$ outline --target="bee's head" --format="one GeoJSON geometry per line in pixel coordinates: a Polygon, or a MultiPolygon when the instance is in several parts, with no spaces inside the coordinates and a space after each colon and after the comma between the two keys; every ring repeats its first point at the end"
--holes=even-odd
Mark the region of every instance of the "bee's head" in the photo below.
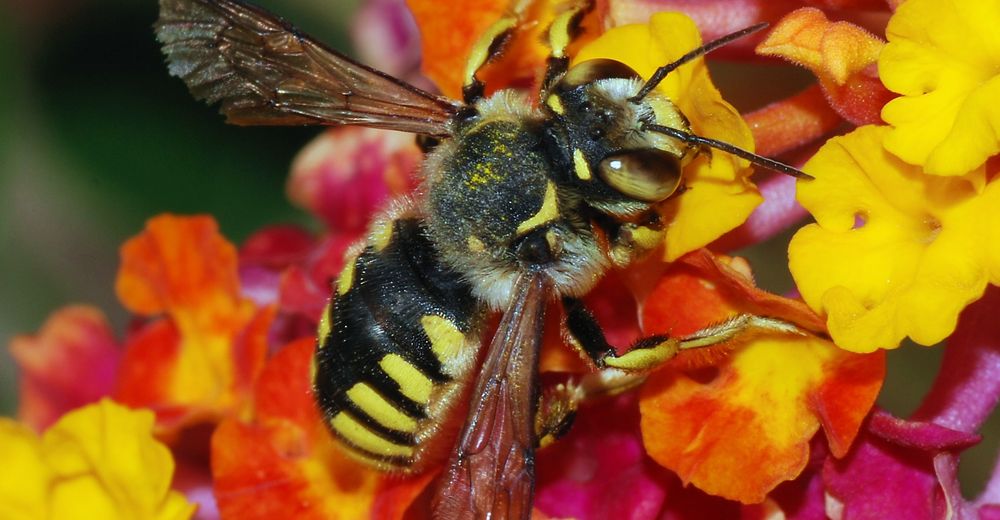
{"type": "Polygon", "coordinates": [[[643,129],[647,125],[664,125],[688,132],[689,124],[677,107],[665,97],[654,92],[638,100],[634,99],[644,83],[636,72],[622,62],[606,59],[594,59],[577,64],[564,74],[546,96],[545,103],[561,129],[563,154],[572,165],[567,173],[574,177],[566,180],[577,186],[590,205],[611,215],[628,216],[648,210],[652,204],[665,200],[675,193],[682,183],[682,169],[696,153],[696,149],[681,141],[643,129]]]}

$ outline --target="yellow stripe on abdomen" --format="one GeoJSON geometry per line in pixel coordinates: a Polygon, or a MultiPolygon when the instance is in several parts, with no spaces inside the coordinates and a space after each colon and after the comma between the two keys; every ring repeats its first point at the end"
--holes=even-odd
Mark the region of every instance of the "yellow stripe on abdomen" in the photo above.
{"type": "Polygon", "coordinates": [[[406,397],[421,405],[426,405],[429,401],[433,387],[433,383],[429,378],[398,354],[387,354],[379,361],[379,365],[385,373],[399,385],[400,392],[406,397]]]}
{"type": "Polygon", "coordinates": [[[415,420],[409,417],[396,408],[370,386],[362,382],[356,384],[346,392],[347,397],[356,405],[373,419],[385,427],[395,430],[410,433],[416,430],[417,424],[415,420]]]}
{"type": "Polygon", "coordinates": [[[372,432],[350,415],[340,411],[330,422],[333,429],[347,441],[362,450],[376,456],[393,457],[411,457],[414,451],[413,447],[399,445],[391,442],[372,432]]]}
{"type": "Polygon", "coordinates": [[[424,315],[420,321],[425,333],[430,340],[432,350],[439,361],[444,364],[458,355],[464,344],[464,334],[448,319],[435,315],[424,315]]]}

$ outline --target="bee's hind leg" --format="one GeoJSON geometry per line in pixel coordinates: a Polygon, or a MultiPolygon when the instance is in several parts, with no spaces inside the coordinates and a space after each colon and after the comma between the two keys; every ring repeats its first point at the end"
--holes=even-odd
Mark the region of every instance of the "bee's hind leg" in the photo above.
{"type": "Polygon", "coordinates": [[[603,332],[593,316],[584,306],[581,300],[567,297],[562,299],[565,312],[565,327],[572,342],[591,359],[598,369],[615,369],[631,374],[645,373],[674,357],[681,351],[718,345],[755,333],[806,334],[792,323],[773,318],[749,314],[740,314],[720,323],[709,326],[684,337],[676,338],[665,335],[653,335],[636,341],[624,354],[618,355],[616,351],[607,341],[603,332]]]}
{"type": "Polygon", "coordinates": [[[619,394],[640,385],[650,371],[677,355],[680,351],[718,345],[755,333],[805,334],[796,325],[777,319],[749,314],[741,314],[720,323],[702,329],[688,336],[675,338],[664,335],[654,335],[636,341],[622,356],[609,344],[596,320],[579,299],[565,297],[563,302],[567,335],[573,344],[590,359],[598,370],[576,379],[548,386],[542,391],[536,415],[535,428],[539,447],[544,447],[567,432],[581,403],[591,399],[619,394]]]}

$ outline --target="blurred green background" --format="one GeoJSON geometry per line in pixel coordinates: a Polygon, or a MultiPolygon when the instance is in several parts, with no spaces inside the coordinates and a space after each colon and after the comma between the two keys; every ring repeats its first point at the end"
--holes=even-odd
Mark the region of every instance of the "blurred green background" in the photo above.
{"type": "MultiPolygon", "coordinates": [[[[119,332],[127,319],[112,291],[119,244],[139,231],[147,218],[160,212],[211,213],[220,223],[223,234],[236,243],[263,225],[286,222],[314,225],[307,216],[290,206],[284,195],[284,180],[292,157],[319,130],[298,128],[243,128],[227,126],[215,110],[193,100],[180,80],[168,76],[151,28],[158,11],[154,0],[5,0],[0,6],[0,340],[5,346],[14,334],[35,332],[53,309],[72,303],[89,303],[103,309],[119,332]]],[[[789,67],[720,65],[712,70],[727,98],[746,111],[780,95],[766,89],[776,86],[786,93],[796,91],[812,79],[807,74],[789,67]]],[[[932,381],[942,350],[908,346],[890,353],[890,372],[880,404],[903,417],[914,410],[932,381]]],[[[279,13],[338,50],[352,51],[345,31],[360,0],[258,0],[259,4],[279,13]]],[[[792,286],[784,267],[788,235],[745,252],[766,288],[783,292],[792,286]]],[[[987,441],[965,454],[962,471],[968,494],[980,487],[992,465],[1000,426],[995,418],[988,426],[987,441]]],[[[16,376],[6,348],[0,352],[0,415],[14,415],[16,376]]]]}
{"type": "MultiPolygon", "coordinates": [[[[291,221],[311,225],[310,219],[289,205],[284,195],[284,180],[292,157],[319,130],[312,128],[242,128],[225,125],[216,110],[194,101],[180,80],[169,76],[151,27],[158,14],[155,0],[7,0],[0,11],[0,340],[5,346],[13,334],[36,331],[53,309],[72,303],[90,303],[103,309],[120,331],[126,318],[112,290],[120,243],[141,230],[146,219],[160,212],[209,213],[217,217],[224,235],[236,242],[266,224],[291,221]]],[[[259,3],[284,15],[338,49],[351,51],[346,29],[356,1],[274,0],[259,3]]],[[[12,415],[15,404],[13,368],[5,347],[0,355],[0,414],[12,415]]]]}

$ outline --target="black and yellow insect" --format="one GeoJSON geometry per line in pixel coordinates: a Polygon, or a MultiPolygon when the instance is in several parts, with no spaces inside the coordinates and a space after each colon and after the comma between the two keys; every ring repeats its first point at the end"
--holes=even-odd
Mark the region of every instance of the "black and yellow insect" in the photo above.
{"type": "Polygon", "coordinates": [[[501,19],[477,42],[466,70],[462,102],[435,96],[348,59],[300,33],[279,18],[236,0],[162,0],[157,30],[173,74],[182,77],[196,97],[220,104],[231,124],[357,124],[430,136],[419,195],[397,201],[372,224],[368,240],[349,255],[319,329],[314,381],[318,403],[333,433],[357,456],[386,470],[415,471],[448,460],[432,504],[436,518],[528,518],[533,488],[533,452],[541,436],[561,429],[586,391],[571,385],[545,394],[552,400],[540,407],[536,360],[546,302],[556,297],[563,303],[566,333],[604,376],[617,385],[673,356],[680,349],[716,344],[750,328],[792,330],[790,325],[763,317],[743,316],[682,339],[657,336],[642,340],[619,357],[579,298],[589,292],[608,269],[625,267],[661,242],[665,227],[659,204],[680,192],[685,164],[709,146],[801,178],[798,170],[723,143],[694,135],[681,111],[654,88],[672,70],[730,41],[760,29],[757,25],[710,43],[665,66],[645,82],[624,63],[597,59],[570,67],[566,50],[590,4],[584,1],[556,17],[548,33],[551,51],[537,106],[522,92],[504,89],[486,98],[477,73],[517,25],[515,17],[501,19]],[[485,353],[481,349],[488,314],[504,310],[503,318],[485,353]]]}

